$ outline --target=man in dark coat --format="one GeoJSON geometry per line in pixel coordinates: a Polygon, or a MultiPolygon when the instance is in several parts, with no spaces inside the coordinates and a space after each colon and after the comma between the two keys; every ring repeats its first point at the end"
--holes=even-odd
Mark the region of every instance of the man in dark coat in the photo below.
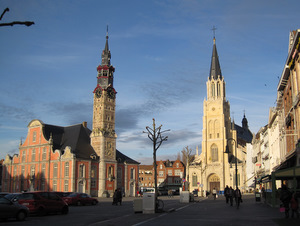
{"type": "Polygon", "coordinates": [[[289,218],[289,204],[292,197],[292,195],[287,186],[283,184],[280,196],[280,200],[282,201],[283,205],[285,208],[285,217],[288,218],[289,218]]]}
{"type": "Polygon", "coordinates": [[[228,203],[229,199],[229,188],[227,184],[224,190],[224,194],[226,199],[226,203],[228,203]]]}
{"type": "Polygon", "coordinates": [[[230,205],[233,206],[233,201],[234,191],[232,187],[230,187],[229,190],[229,195],[230,205]]]}
{"type": "Polygon", "coordinates": [[[239,208],[239,207],[242,197],[241,193],[238,187],[237,187],[234,193],[236,203],[236,207],[239,208]]]}
{"type": "Polygon", "coordinates": [[[119,201],[121,206],[122,204],[122,193],[120,187],[117,191],[117,204],[119,201]]]}

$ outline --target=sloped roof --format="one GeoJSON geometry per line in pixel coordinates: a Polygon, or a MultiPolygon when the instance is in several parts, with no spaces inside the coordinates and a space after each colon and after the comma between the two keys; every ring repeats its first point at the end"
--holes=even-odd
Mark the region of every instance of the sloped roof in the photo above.
{"type": "Polygon", "coordinates": [[[234,127],[237,132],[237,138],[242,140],[246,142],[247,143],[251,143],[252,141],[253,135],[249,129],[248,128],[244,128],[236,124],[234,124],[234,127]]]}
{"type": "MultiPolygon", "coordinates": [[[[78,158],[90,159],[92,154],[98,156],[91,145],[90,138],[91,130],[81,124],[74,125],[66,127],[56,126],[55,125],[43,124],[44,125],[43,129],[44,135],[48,141],[52,135],[53,143],[53,149],[55,150],[57,149],[62,151],[62,153],[67,146],[70,146],[72,151],[76,156],[78,158]]],[[[121,151],[116,150],[116,160],[121,163],[125,162],[131,164],[141,164],[134,160],[120,152],[121,151]]]]}
{"type": "Polygon", "coordinates": [[[127,165],[128,163],[131,164],[140,164],[140,163],[134,160],[120,152],[121,151],[116,150],[116,160],[121,163],[124,163],[126,160],[127,165]]]}
{"type": "Polygon", "coordinates": [[[49,140],[52,135],[53,143],[53,148],[54,150],[58,149],[62,151],[63,152],[66,147],[70,146],[73,154],[74,153],[78,158],[87,158],[89,159],[91,154],[96,154],[93,148],[90,143],[90,136],[91,130],[85,127],[81,124],[74,125],[66,127],[57,126],[46,124],[44,124],[44,135],[47,140],[49,140]]]}

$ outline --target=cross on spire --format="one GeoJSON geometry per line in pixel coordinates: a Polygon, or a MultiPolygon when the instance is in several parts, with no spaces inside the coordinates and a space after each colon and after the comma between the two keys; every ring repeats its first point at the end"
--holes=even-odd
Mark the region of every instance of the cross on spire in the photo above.
{"type": "Polygon", "coordinates": [[[214,37],[215,39],[215,32],[217,29],[214,25],[213,28],[211,30],[213,31],[214,37]]]}

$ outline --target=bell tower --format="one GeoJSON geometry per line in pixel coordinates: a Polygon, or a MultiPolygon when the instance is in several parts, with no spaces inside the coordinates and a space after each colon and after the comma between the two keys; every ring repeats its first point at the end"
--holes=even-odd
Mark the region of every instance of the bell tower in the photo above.
{"type": "Polygon", "coordinates": [[[116,157],[116,140],[117,136],[115,132],[115,120],[116,92],[113,85],[114,75],[115,68],[110,64],[111,54],[108,45],[108,28],[107,30],[105,47],[102,53],[102,59],[101,64],[97,68],[97,84],[93,92],[93,126],[91,136],[91,145],[100,158],[99,171],[99,188],[98,195],[101,197],[104,191],[113,191],[116,186],[112,178],[115,178],[117,168],[116,157]]]}
{"type": "MultiPolygon", "coordinates": [[[[217,51],[215,37],[213,40],[213,48],[210,71],[207,83],[207,98],[203,104],[203,126],[202,137],[203,135],[202,144],[202,161],[206,168],[203,180],[207,183],[204,183],[204,189],[211,191],[214,187],[218,190],[224,190],[225,184],[230,184],[229,171],[229,164],[228,160],[229,158],[228,154],[223,154],[226,149],[227,141],[230,137],[236,139],[236,131],[231,127],[230,108],[230,103],[226,100],[225,83],[224,78],[222,74],[217,51]]],[[[234,150],[234,148],[229,146],[230,150],[234,150]]],[[[230,141],[228,145],[233,145],[230,141]]]]}

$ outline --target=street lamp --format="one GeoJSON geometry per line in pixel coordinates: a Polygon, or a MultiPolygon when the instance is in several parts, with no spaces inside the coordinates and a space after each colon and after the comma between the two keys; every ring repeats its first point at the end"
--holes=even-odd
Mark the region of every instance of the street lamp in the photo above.
{"type": "Polygon", "coordinates": [[[235,139],[233,138],[229,138],[227,141],[226,149],[224,153],[229,154],[230,152],[229,153],[228,141],[232,140],[233,141],[235,142],[235,170],[236,188],[238,187],[238,179],[237,175],[238,177],[237,172],[238,172],[237,165],[237,144],[235,139]]]}

